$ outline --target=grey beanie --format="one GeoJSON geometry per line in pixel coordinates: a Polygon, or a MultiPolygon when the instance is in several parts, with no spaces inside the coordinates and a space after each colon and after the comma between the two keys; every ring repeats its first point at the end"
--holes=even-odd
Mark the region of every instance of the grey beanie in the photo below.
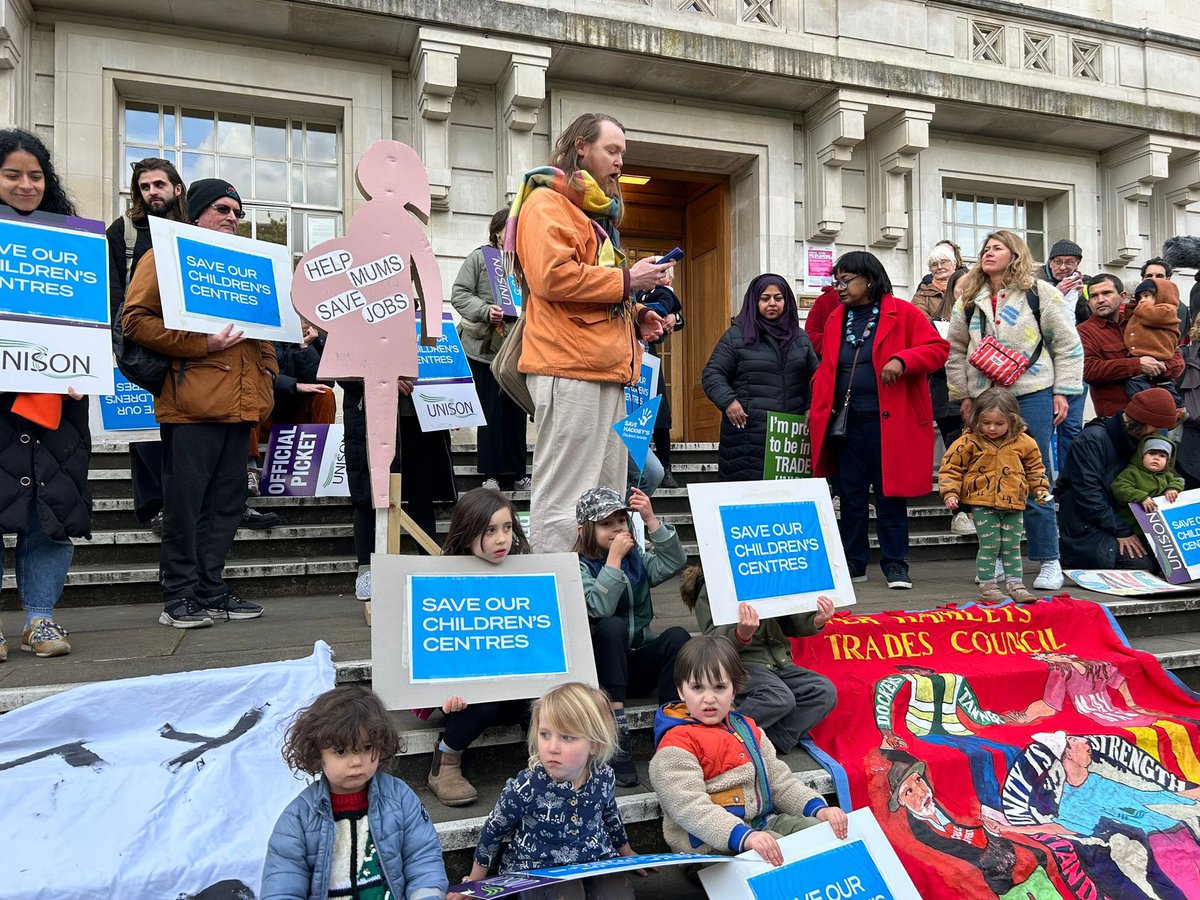
{"type": "Polygon", "coordinates": [[[1053,245],[1047,257],[1048,260],[1059,256],[1074,257],[1082,260],[1083,254],[1081,247],[1077,244],[1067,239],[1061,239],[1053,245]]]}

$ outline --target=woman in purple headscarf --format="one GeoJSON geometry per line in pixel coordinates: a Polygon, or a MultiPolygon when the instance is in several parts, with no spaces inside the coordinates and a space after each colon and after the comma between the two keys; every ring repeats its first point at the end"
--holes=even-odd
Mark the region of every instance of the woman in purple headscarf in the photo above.
{"type": "Polygon", "coordinates": [[[763,475],[768,412],[803,414],[809,409],[810,380],[819,363],[810,341],[800,326],[794,293],[784,277],[770,273],[757,276],[749,285],[740,312],[718,342],[702,373],[702,386],[707,396],[723,413],[720,436],[719,477],[722,481],[761,480],[763,475]]]}

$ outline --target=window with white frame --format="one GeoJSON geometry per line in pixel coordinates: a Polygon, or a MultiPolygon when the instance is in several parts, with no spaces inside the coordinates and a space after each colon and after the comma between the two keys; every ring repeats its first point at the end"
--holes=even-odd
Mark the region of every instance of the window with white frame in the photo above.
{"type": "Polygon", "coordinates": [[[342,233],[342,182],[338,126],[334,123],[150,102],[126,100],[123,111],[121,191],[123,208],[127,204],[132,163],[153,155],[174,162],[187,186],[201,178],[220,177],[237,187],[248,215],[238,226],[239,234],[288,246],[296,260],[311,246],[342,233]]]}
{"type": "Polygon", "coordinates": [[[977,257],[979,249],[988,234],[999,229],[1007,229],[1019,234],[1029,246],[1035,260],[1044,260],[1045,246],[1045,210],[1043,201],[1018,198],[947,191],[944,195],[943,234],[953,239],[960,246],[964,260],[974,261],[977,257]]]}

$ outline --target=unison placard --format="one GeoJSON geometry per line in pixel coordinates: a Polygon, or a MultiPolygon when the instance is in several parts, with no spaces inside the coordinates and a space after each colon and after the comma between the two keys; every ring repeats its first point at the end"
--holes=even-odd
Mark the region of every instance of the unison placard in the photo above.
{"type": "Polygon", "coordinates": [[[738,603],[751,602],[763,619],[815,610],[818,596],[830,596],[838,607],[855,603],[855,597],[827,485],[824,479],[808,479],[687,485],[700,553],[708,583],[714,623],[731,625],[738,621],[738,603]]]}
{"type": "Polygon", "coordinates": [[[595,664],[576,554],[513,555],[497,566],[472,557],[425,557],[377,554],[372,557],[373,584],[372,615],[373,687],[392,710],[441,705],[451,695],[460,695],[470,703],[536,697],[555,685],[574,680],[596,685],[595,664]]]}

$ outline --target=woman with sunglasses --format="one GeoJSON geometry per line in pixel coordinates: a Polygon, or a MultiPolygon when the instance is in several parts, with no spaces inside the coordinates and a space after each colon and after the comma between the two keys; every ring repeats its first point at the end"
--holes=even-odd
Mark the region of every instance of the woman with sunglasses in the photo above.
{"type": "Polygon", "coordinates": [[[907,562],[908,550],[907,498],[927,495],[932,490],[933,422],[927,375],[944,366],[950,347],[917,307],[892,295],[892,284],[879,259],[867,251],[846,252],[835,263],[835,284],[841,304],[828,316],[819,353],[822,362],[813,380],[810,425],[815,476],[830,476],[841,503],[839,527],[852,580],[867,581],[869,505],[868,494],[873,488],[883,575],[890,589],[912,588],[907,562]]]}

